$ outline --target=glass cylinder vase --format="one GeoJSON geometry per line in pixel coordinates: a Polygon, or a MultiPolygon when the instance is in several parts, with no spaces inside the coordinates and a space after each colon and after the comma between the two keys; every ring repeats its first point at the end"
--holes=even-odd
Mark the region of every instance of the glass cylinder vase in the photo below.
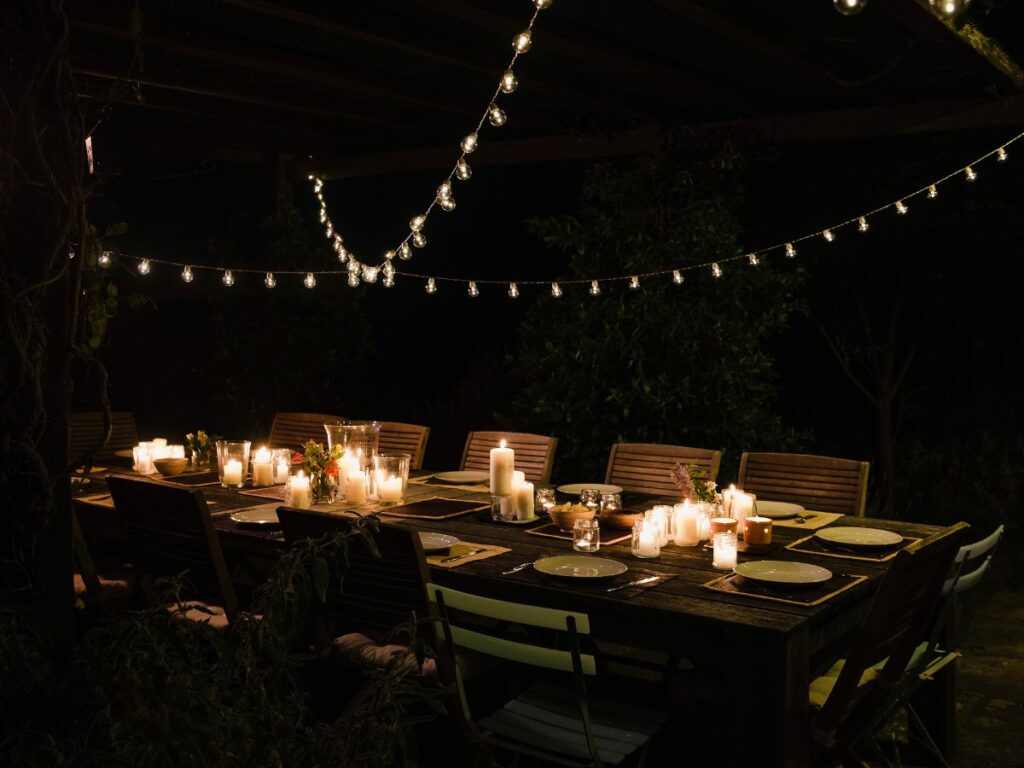
{"type": "Polygon", "coordinates": [[[227,488],[240,488],[244,486],[248,466],[251,441],[233,441],[219,440],[216,444],[218,463],[218,473],[221,486],[227,488]]]}
{"type": "Polygon", "coordinates": [[[380,453],[372,456],[373,470],[372,480],[377,499],[382,504],[397,504],[402,502],[405,496],[411,459],[411,455],[407,453],[380,453]]]}

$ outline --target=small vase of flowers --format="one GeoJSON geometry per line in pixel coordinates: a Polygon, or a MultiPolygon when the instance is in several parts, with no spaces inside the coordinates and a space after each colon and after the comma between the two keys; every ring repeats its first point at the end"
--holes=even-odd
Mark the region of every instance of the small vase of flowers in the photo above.
{"type": "Polygon", "coordinates": [[[204,431],[200,429],[193,433],[186,434],[185,439],[186,444],[190,452],[190,468],[194,471],[202,471],[210,469],[210,448],[213,442],[210,436],[204,431]]]}
{"type": "Polygon", "coordinates": [[[326,449],[323,444],[315,441],[310,441],[304,444],[302,452],[297,452],[293,455],[292,464],[301,468],[310,478],[310,484],[311,500],[313,504],[329,504],[335,502],[338,486],[337,480],[338,476],[337,460],[341,455],[341,446],[335,446],[330,449],[326,449]]]}

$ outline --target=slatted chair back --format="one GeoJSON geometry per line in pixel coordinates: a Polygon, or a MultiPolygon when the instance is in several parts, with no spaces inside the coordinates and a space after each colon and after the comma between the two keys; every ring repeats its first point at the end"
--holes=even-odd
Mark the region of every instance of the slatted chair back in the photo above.
{"type": "Polygon", "coordinates": [[[124,475],[111,475],[107,481],[132,561],[132,566],[144,595],[151,604],[158,605],[166,602],[165,596],[158,594],[154,588],[157,579],[183,575],[190,591],[183,598],[214,599],[222,605],[229,621],[238,613],[238,601],[202,491],[124,475]]]}
{"type": "Polygon", "coordinates": [[[664,495],[677,495],[678,489],[672,478],[672,471],[676,464],[693,465],[707,474],[707,479],[716,480],[721,460],[721,451],[663,444],[629,443],[620,443],[612,445],[604,482],[620,486],[626,491],[664,495]]]}
{"type": "Polygon", "coordinates": [[[297,451],[301,450],[305,443],[312,440],[327,445],[327,435],[323,425],[344,421],[343,417],[323,413],[277,412],[274,418],[268,443],[275,448],[286,448],[297,451]]]}
{"type": "Polygon", "coordinates": [[[70,413],[68,426],[69,436],[69,457],[71,461],[77,461],[91,455],[93,460],[108,460],[114,457],[116,451],[130,449],[138,443],[138,436],[134,414],[130,412],[112,412],[111,417],[111,437],[105,446],[100,447],[104,437],[103,414],[99,411],[70,413]]]}
{"type": "MultiPolygon", "coordinates": [[[[487,750],[493,746],[532,756],[548,764],[600,766],[618,764],[637,751],[646,752],[650,736],[668,719],[666,714],[588,696],[585,678],[596,675],[596,657],[581,650],[580,638],[590,634],[590,620],[586,613],[510,602],[471,594],[432,583],[427,585],[428,598],[436,605],[440,619],[435,628],[443,681],[459,696],[452,710],[467,736],[487,750]],[[474,718],[455,653],[461,649],[544,670],[544,682],[537,682],[500,708],[480,719],[474,718]],[[547,681],[550,671],[565,673],[572,678],[572,689],[559,687],[547,681]],[[515,624],[526,632],[492,634],[484,628],[506,628],[515,624]],[[543,645],[536,638],[556,634],[555,642],[543,645]]],[[[516,679],[522,680],[520,667],[513,667],[516,679]]]]}
{"type": "Polygon", "coordinates": [[[410,469],[418,469],[422,468],[430,428],[426,426],[405,423],[380,421],[379,443],[378,447],[381,452],[388,452],[409,453],[411,457],[410,469]]]}
{"type": "Polygon", "coordinates": [[[891,694],[905,674],[914,651],[925,639],[947,576],[969,528],[968,524],[962,522],[908,546],[896,555],[877,590],[866,618],[830,693],[816,717],[815,725],[819,735],[830,735],[840,746],[861,734],[864,723],[873,721],[891,698],[891,694]]]}
{"type": "MultiPolygon", "coordinates": [[[[330,579],[326,604],[317,609],[330,624],[333,637],[349,631],[372,631],[382,636],[399,625],[408,622],[412,611],[422,620],[433,614],[426,601],[427,565],[419,537],[412,529],[383,524],[374,539],[377,552],[369,548],[362,537],[353,537],[348,552],[348,567],[343,576],[339,590],[337,578],[330,579]]],[[[344,518],[280,506],[278,517],[287,542],[291,544],[301,539],[321,537],[329,533],[349,529],[352,523],[344,518]]]]}
{"type": "Polygon", "coordinates": [[[816,511],[864,516],[870,463],[854,460],[802,454],[743,452],[741,459],[737,484],[744,491],[755,494],[759,499],[795,503],[816,511]]]}
{"type": "Polygon", "coordinates": [[[515,469],[525,472],[526,480],[543,485],[549,483],[558,439],[554,437],[527,433],[488,431],[475,431],[469,433],[465,446],[460,469],[488,471],[490,464],[490,450],[498,446],[501,440],[505,440],[508,447],[515,451],[515,469]]]}

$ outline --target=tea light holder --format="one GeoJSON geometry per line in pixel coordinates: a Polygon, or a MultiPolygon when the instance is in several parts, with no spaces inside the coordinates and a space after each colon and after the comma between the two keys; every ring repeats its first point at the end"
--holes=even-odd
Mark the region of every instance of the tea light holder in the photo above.
{"type": "Polygon", "coordinates": [[[543,486],[536,489],[535,498],[535,510],[539,510],[540,513],[547,514],[550,508],[556,505],[556,490],[552,487],[543,486]]]}
{"type": "Polygon", "coordinates": [[[656,558],[660,556],[660,539],[661,533],[656,521],[642,517],[634,522],[631,544],[631,551],[634,557],[645,559],[656,558]]]}
{"type": "Polygon", "coordinates": [[[737,538],[734,532],[727,531],[714,534],[713,539],[713,567],[717,569],[726,570],[731,570],[735,568],[737,561],[737,538]]]}
{"type": "Polygon", "coordinates": [[[380,453],[373,456],[373,464],[374,482],[378,501],[382,504],[388,505],[401,503],[405,496],[411,459],[411,455],[407,453],[380,453]]]}
{"type": "Polygon", "coordinates": [[[216,442],[219,479],[222,487],[229,488],[240,488],[244,485],[246,470],[249,465],[250,441],[232,441],[220,440],[216,442]]]}
{"type": "Polygon", "coordinates": [[[491,517],[494,522],[507,522],[516,519],[516,495],[498,495],[492,494],[490,498],[491,500],[491,517]]]}
{"type": "Polygon", "coordinates": [[[710,538],[712,543],[716,534],[724,532],[728,532],[738,535],[737,522],[734,518],[728,517],[714,517],[709,520],[710,530],[710,538]]]}
{"type": "Polygon", "coordinates": [[[154,458],[152,446],[151,442],[141,442],[133,447],[133,468],[136,473],[143,475],[155,474],[154,458]]]}
{"type": "Polygon", "coordinates": [[[601,502],[601,494],[600,490],[591,488],[585,488],[580,491],[579,498],[579,503],[588,509],[593,511],[595,517],[599,514],[601,502]]]}
{"type": "Polygon", "coordinates": [[[747,516],[745,519],[744,540],[749,547],[765,547],[771,544],[772,538],[772,530],[773,522],[771,518],[755,516],[747,516]]]}
{"type": "Polygon", "coordinates": [[[272,452],[273,476],[274,484],[285,484],[288,480],[290,473],[292,454],[291,449],[274,449],[272,452]]]}
{"type": "Polygon", "coordinates": [[[573,532],[573,548],[575,551],[587,553],[599,551],[600,545],[600,531],[598,518],[590,519],[578,519],[574,521],[573,532]]]}

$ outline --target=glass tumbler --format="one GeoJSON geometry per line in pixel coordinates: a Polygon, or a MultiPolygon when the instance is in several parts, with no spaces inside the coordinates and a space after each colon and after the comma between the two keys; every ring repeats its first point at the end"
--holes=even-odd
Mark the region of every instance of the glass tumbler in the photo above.
{"type": "Polygon", "coordinates": [[[600,545],[600,533],[599,522],[597,518],[591,519],[578,519],[574,521],[573,534],[573,547],[575,551],[582,552],[595,552],[599,551],[600,545]]]}
{"type": "Polygon", "coordinates": [[[251,441],[232,441],[220,440],[216,442],[219,479],[222,487],[229,488],[239,488],[243,487],[249,462],[249,457],[251,441]]]}
{"type": "Polygon", "coordinates": [[[397,504],[403,501],[406,490],[411,459],[411,454],[405,453],[381,453],[373,456],[373,481],[378,500],[382,504],[397,504]]]}
{"type": "Polygon", "coordinates": [[[600,511],[601,493],[598,489],[585,489],[580,490],[580,503],[588,509],[593,511],[595,518],[600,511]]]}
{"type": "Polygon", "coordinates": [[[535,494],[535,514],[547,514],[550,508],[556,505],[556,493],[554,487],[538,487],[535,494]]]}

